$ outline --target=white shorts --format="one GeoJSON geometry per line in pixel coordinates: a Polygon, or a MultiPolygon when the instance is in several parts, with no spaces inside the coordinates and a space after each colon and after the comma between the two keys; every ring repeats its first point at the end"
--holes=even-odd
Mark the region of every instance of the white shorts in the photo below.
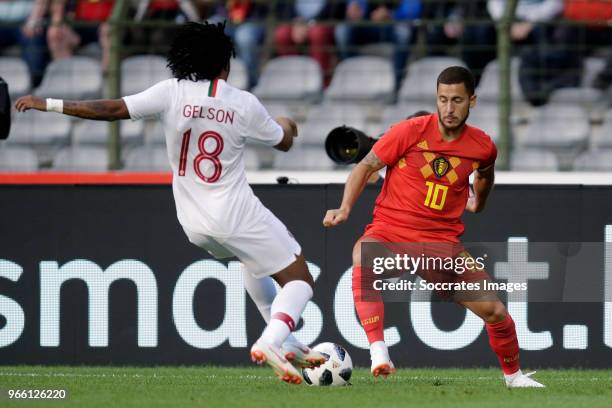
{"type": "Polygon", "coordinates": [[[246,270],[255,278],[259,278],[272,275],[286,268],[296,260],[296,256],[301,254],[301,247],[286,227],[278,218],[269,211],[262,221],[253,224],[247,229],[236,233],[229,237],[216,237],[194,232],[183,226],[185,232],[190,242],[205,250],[217,259],[224,259],[236,257],[242,262],[246,270]]]}

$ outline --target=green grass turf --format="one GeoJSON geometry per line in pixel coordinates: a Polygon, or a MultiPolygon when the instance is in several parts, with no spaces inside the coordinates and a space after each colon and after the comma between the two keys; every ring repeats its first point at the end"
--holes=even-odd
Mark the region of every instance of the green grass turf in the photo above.
{"type": "Polygon", "coordinates": [[[505,389],[498,369],[403,369],[387,380],[374,380],[367,370],[360,369],[353,371],[352,386],[342,387],[323,387],[295,386],[282,383],[266,368],[176,367],[145,368],[0,366],[0,407],[49,406],[53,407],[68,406],[113,408],[124,407],[268,407],[272,406],[305,407],[391,407],[422,406],[449,407],[512,407],[527,406],[550,407],[612,407],[612,370],[540,370],[534,378],[547,385],[547,389],[505,389]],[[69,394],[67,401],[46,402],[8,401],[7,389],[66,389],[69,394]]]}

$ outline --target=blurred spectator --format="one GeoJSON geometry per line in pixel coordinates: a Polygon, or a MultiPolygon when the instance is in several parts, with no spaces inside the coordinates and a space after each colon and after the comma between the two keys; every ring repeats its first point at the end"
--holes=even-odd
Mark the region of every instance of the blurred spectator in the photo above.
{"type": "Polygon", "coordinates": [[[463,1],[442,1],[425,2],[423,14],[424,18],[434,22],[427,25],[427,41],[430,55],[438,55],[445,54],[447,47],[458,43],[460,47],[460,57],[467,65],[473,73],[477,84],[480,80],[482,72],[487,63],[496,58],[496,31],[494,23],[487,10],[487,0],[463,1]]]}
{"type": "MultiPolygon", "coordinates": [[[[521,85],[528,100],[534,104],[541,104],[543,99],[550,92],[543,89],[543,76],[553,73],[553,66],[557,67],[557,73],[571,71],[571,67],[567,65],[568,61],[564,55],[564,44],[556,43],[556,49],[552,51],[551,46],[555,39],[554,26],[548,24],[560,15],[563,9],[563,0],[519,0],[515,14],[515,21],[511,27],[511,39],[521,56],[521,85]],[[545,50],[551,50],[548,62],[542,54],[545,50]]],[[[495,25],[503,16],[506,0],[489,0],[487,1],[444,1],[433,3],[423,12],[429,18],[445,18],[443,27],[435,27],[428,32],[428,43],[433,44],[449,44],[457,42],[461,45],[461,58],[474,73],[478,84],[483,70],[490,61],[496,58],[497,34],[495,25]]],[[[553,87],[568,86],[573,83],[573,79],[560,75],[558,83],[550,85],[553,87]]]]}
{"type": "Polygon", "coordinates": [[[41,81],[48,58],[48,53],[44,30],[44,17],[46,13],[48,5],[47,0],[0,0],[0,52],[7,47],[15,45],[20,45],[22,57],[28,65],[33,86],[37,86],[41,81]]]}
{"type": "Polygon", "coordinates": [[[394,48],[393,62],[397,87],[399,85],[409,53],[409,47],[415,37],[415,30],[410,21],[417,19],[421,16],[422,6],[420,0],[402,0],[398,2],[378,2],[362,0],[351,0],[347,2],[345,22],[337,25],[335,31],[335,38],[339,53],[342,59],[355,55],[355,47],[360,45],[383,42],[391,42],[394,48]]]}
{"type": "Polygon", "coordinates": [[[339,6],[338,3],[331,4],[326,0],[295,0],[292,5],[289,1],[281,3],[277,12],[278,18],[283,21],[292,20],[292,22],[279,25],[274,32],[274,42],[276,53],[280,55],[294,55],[308,51],[311,57],[318,62],[324,74],[326,85],[331,77],[333,39],[333,26],[322,24],[316,20],[336,20],[341,18],[343,6],[339,6]]]}
{"type": "Polygon", "coordinates": [[[197,22],[203,22],[207,20],[216,22],[220,22],[224,20],[225,12],[224,1],[216,0],[178,0],[179,6],[182,13],[183,14],[178,17],[180,23],[185,21],[180,21],[183,18],[188,21],[197,22]]]}
{"type": "Polygon", "coordinates": [[[77,47],[98,41],[102,51],[102,59],[101,63],[104,73],[108,67],[110,52],[109,27],[106,22],[112,13],[114,0],[78,0],[69,4],[67,0],[50,0],[51,24],[47,33],[47,39],[52,59],[56,60],[72,56],[77,47]],[[76,24],[72,27],[66,24],[67,18],[76,24]]]}
{"type": "Polygon", "coordinates": [[[225,2],[225,16],[229,23],[226,30],[233,40],[235,44],[238,57],[242,59],[247,67],[249,80],[249,87],[253,87],[256,84],[259,72],[259,63],[261,59],[262,44],[265,37],[265,27],[264,22],[268,12],[268,7],[260,2],[254,2],[250,0],[229,0],[225,2]]]}
{"type": "MultiPolygon", "coordinates": [[[[154,26],[148,24],[130,30],[130,41],[135,47],[136,54],[144,52],[153,53],[165,52],[174,37],[177,27],[170,24],[161,24],[154,26]]],[[[134,18],[135,21],[154,20],[172,23],[179,23],[180,10],[178,0],[139,0],[134,18]]]]}
{"type": "Polygon", "coordinates": [[[605,90],[612,84],[612,50],[610,46],[612,42],[612,29],[609,24],[612,20],[612,2],[604,0],[565,0],[564,18],[571,23],[560,27],[563,42],[573,45],[572,50],[574,51],[570,57],[582,63],[587,56],[597,51],[598,48],[604,48],[606,52],[606,63],[603,70],[597,76],[594,81],[593,86],[600,89],[605,90]]]}

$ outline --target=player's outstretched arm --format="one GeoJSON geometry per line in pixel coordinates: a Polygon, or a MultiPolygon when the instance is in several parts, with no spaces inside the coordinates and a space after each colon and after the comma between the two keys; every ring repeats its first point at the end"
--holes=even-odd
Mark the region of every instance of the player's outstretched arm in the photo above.
{"type": "Polygon", "coordinates": [[[292,119],[285,117],[279,117],[274,120],[282,127],[283,131],[283,138],[280,143],[274,146],[277,149],[285,152],[289,151],[293,144],[293,140],[297,135],[297,124],[292,119]]]}
{"type": "Polygon", "coordinates": [[[484,208],[489,194],[494,184],[494,166],[493,164],[485,169],[480,169],[475,172],[473,184],[474,191],[474,195],[470,196],[466,205],[466,211],[474,213],[481,212],[484,208]]]}
{"type": "Polygon", "coordinates": [[[327,227],[335,226],[347,220],[354,205],[364,188],[372,174],[383,168],[386,164],[380,160],[372,149],[362,161],[355,166],[348,177],[345,187],[342,202],[340,208],[328,210],[323,221],[323,225],[327,227]]]}
{"type": "Polygon", "coordinates": [[[111,99],[83,101],[68,101],[46,98],[29,95],[18,99],[15,104],[17,111],[24,112],[31,109],[56,112],[85,119],[112,121],[122,119],[129,119],[130,117],[127,107],[123,99],[111,99]]]}

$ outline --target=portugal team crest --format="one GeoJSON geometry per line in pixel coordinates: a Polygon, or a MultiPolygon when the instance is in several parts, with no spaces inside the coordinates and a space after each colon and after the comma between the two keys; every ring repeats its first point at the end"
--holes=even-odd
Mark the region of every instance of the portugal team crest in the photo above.
{"type": "Polygon", "coordinates": [[[435,175],[439,178],[443,177],[446,174],[450,167],[450,163],[449,162],[446,158],[442,157],[437,157],[432,163],[432,167],[435,175]]]}

